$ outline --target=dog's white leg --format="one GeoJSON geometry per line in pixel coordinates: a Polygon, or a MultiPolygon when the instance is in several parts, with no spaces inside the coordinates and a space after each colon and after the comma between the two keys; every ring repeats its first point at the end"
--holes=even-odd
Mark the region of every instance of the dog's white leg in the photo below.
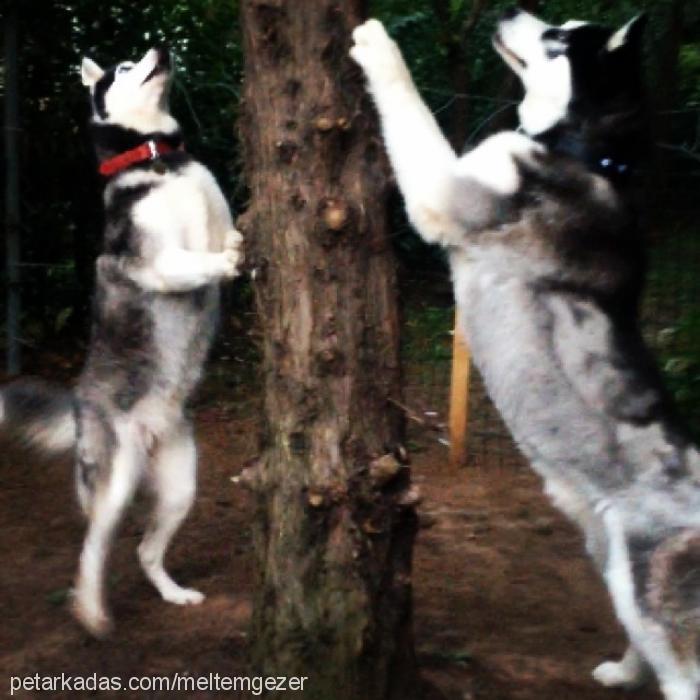
{"type": "Polygon", "coordinates": [[[517,160],[529,160],[541,147],[524,135],[509,130],[492,136],[458,159],[426,104],[421,99],[398,48],[379,21],[370,20],[353,31],[354,45],[350,53],[366,74],[369,88],[379,113],[385,145],[412,223],[427,242],[459,247],[469,231],[492,225],[502,218],[502,198],[514,195],[519,188],[521,178],[517,160]]]}
{"type": "Polygon", "coordinates": [[[205,595],[195,590],[181,587],[169,576],[164,567],[164,559],[167,548],[173,536],[189,511],[195,496],[196,486],[196,446],[189,426],[184,426],[181,433],[167,438],[159,446],[153,460],[152,466],[156,503],[151,523],[138,550],[139,559],[146,575],[166,601],[181,605],[202,603],[205,595]]]}
{"type": "Polygon", "coordinates": [[[640,686],[648,679],[650,670],[647,663],[634,646],[630,645],[623,657],[619,662],[608,661],[601,664],[595,668],[592,674],[596,681],[606,687],[632,689],[640,686]]]}
{"type": "Polygon", "coordinates": [[[128,503],[132,497],[140,476],[143,462],[143,453],[132,430],[116,430],[117,443],[113,457],[96,486],[89,512],[89,524],[80,559],[79,568],[73,599],[73,611],[80,622],[95,636],[103,636],[110,630],[111,622],[105,602],[104,585],[104,570],[114,532],[128,503]]]}
{"type": "Polygon", "coordinates": [[[662,694],[666,700],[698,700],[699,694],[698,685],[694,682],[685,680],[680,682],[674,681],[666,682],[662,681],[660,684],[662,694]]]}
{"type": "Polygon", "coordinates": [[[368,86],[378,110],[386,148],[411,220],[426,241],[446,244],[463,233],[463,229],[449,214],[454,176],[453,172],[457,159],[453,150],[441,131],[434,117],[419,95],[398,47],[378,20],[370,20],[353,31],[354,45],[350,52],[352,57],[362,68],[368,79],[368,86]]]}
{"type": "Polygon", "coordinates": [[[666,629],[656,620],[644,617],[636,601],[634,584],[626,537],[621,519],[614,507],[609,507],[602,516],[608,538],[608,558],[605,574],[606,583],[611,594],[617,615],[627,631],[631,642],[654,671],[659,681],[661,690],[666,700],[697,700],[700,677],[700,670],[695,659],[681,658],[675,653],[666,629]]]}

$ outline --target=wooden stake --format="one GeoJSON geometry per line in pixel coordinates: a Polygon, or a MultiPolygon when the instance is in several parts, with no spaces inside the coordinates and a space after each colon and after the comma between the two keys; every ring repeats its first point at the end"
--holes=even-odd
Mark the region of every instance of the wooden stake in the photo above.
{"type": "Polygon", "coordinates": [[[450,459],[450,465],[453,470],[466,464],[467,450],[468,410],[470,375],[470,354],[466,339],[460,329],[459,311],[455,315],[455,320],[453,340],[453,349],[449,419],[450,459]]]}

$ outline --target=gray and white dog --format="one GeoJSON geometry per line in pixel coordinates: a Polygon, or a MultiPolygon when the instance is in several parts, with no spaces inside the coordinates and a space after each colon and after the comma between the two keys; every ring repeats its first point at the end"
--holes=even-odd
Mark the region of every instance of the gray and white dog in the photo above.
{"type": "Polygon", "coordinates": [[[637,308],[644,275],[644,254],[634,201],[633,172],[648,148],[641,71],[641,41],[644,18],[635,18],[617,31],[577,21],[554,27],[516,8],[501,18],[493,45],[522,81],[526,94],[519,108],[521,129],[495,134],[461,157],[455,155],[417,91],[399,50],[378,21],[372,19],[356,29],[351,55],[364,71],[381,120],[385,144],[412,223],[426,241],[444,245],[450,257],[456,299],[474,357],[492,397],[521,448],[541,476],[554,503],[584,529],[587,546],[607,584],[616,612],[631,641],[623,660],[598,665],[593,676],[605,686],[634,686],[654,670],[667,700],[696,700],[700,676],[696,650],[700,625],[700,454],[682,427],[639,330],[637,308]]]}
{"type": "Polygon", "coordinates": [[[198,380],[214,334],[219,302],[219,281],[236,276],[242,238],[233,226],[229,208],[211,172],[182,150],[181,128],[168,111],[167,95],[171,72],[168,52],[151,48],[138,63],[124,62],[105,70],[86,57],[81,65],[82,82],[90,91],[92,107],[91,128],[102,174],[107,178],[104,194],[105,217],[104,248],[98,259],[92,337],[86,364],[73,392],[59,391],[36,381],[20,380],[4,387],[0,396],[0,423],[32,444],[47,451],[76,450],[76,491],[89,523],[74,591],[74,613],[93,635],[105,635],[111,624],[104,597],[105,564],[113,534],[139,482],[145,477],[154,490],[155,506],[152,521],[137,551],[144,571],[166,601],[182,605],[200,603],[204,597],[200,592],[177,585],[162,566],[168,543],[192,506],[196,486],[196,450],[191,426],[182,409],[198,380]]]}

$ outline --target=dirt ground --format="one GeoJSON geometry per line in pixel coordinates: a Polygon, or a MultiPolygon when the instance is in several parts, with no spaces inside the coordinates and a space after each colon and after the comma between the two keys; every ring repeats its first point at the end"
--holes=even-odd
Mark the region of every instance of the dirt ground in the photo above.
{"type": "MultiPolygon", "coordinates": [[[[230,480],[254,452],[255,419],[215,403],[196,412],[200,453],[200,491],[195,509],[175,541],[168,561],[175,578],[208,594],[202,606],[183,609],[163,603],[141,575],[134,554],[147,510],[145,500],[137,503],[120,531],[110,569],[110,599],[118,627],[107,641],[90,640],[68,614],[66,600],[84,531],[72,494],[69,462],[38,463],[27,456],[3,449],[0,462],[0,695],[9,696],[10,676],[97,674],[111,676],[244,674],[247,631],[253,584],[249,519],[252,507],[246,494],[230,480]]],[[[415,554],[415,636],[423,676],[431,687],[429,700],[613,700],[627,696],[647,700],[660,697],[653,691],[629,694],[597,688],[589,671],[602,660],[620,655],[625,644],[601,585],[584,555],[580,537],[543,499],[537,479],[528,472],[484,466],[448,473],[445,447],[425,442],[414,458],[414,477],[425,497],[421,508],[423,522],[415,554]]],[[[18,693],[17,697],[91,697],[95,693],[18,693]]],[[[165,693],[104,693],[100,697],[165,697],[165,693]]]]}

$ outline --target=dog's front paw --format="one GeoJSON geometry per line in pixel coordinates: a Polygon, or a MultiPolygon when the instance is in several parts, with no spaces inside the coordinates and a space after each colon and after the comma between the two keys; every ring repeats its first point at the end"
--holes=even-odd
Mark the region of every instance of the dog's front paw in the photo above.
{"type": "Polygon", "coordinates": [[[381,22],[371,19],[355,28],[353,35],[354,44],[350,51],[351,56],[362,68],[372,85],[376,87],[386,86],[392,83],[410,81],[410,75],[397,45],[389,36],[381,22]]]}
{"type": "Polygon", "coordinates": [[[237,229],[231,229],[226,232],[224,242],[224,249],[233,249],[240,250],[243,245],[244,239],[242,235],[237,229]]]}
{"type": "Polygon", "coordinates": [[[226,234],[224,242],[224,249],[222,253],[222,259],[223,269],[222,276],[225,278],[232,278],[238,275],[240,271],[240,267],[243,261],[243,237],[240,232],[235,229],[231,229],[226,234]]]}
{"type": "Polygon", "coordinates": [[[231,279],[235,277],[239,274],[239,268],[242,258],[240,251],[236,248],[228,248],[221,252],[218,256],[219,269],[217,271],[220,276],[226,279],[231,279]]]}

